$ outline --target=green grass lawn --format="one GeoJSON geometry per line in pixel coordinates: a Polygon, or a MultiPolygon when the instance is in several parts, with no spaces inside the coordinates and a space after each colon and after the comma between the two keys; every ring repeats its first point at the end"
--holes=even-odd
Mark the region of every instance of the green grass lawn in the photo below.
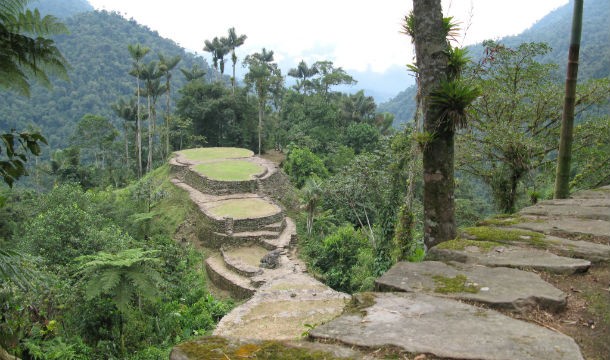
{"type": "Polygon", "coordinates": [[[194,170],[210,179],[222,181],[243,181],[252,179],[254,175],[263,173],[265,167],[245,160],[228,160],[226,161],[221,161],[208,163],[198,164],[193,167],[194,170]]]}
{"type": "Polygon", "coordinates": [[[247,199],[232,199],[221,201],[216,206],[210,207],[210,212],[217,217],[230,217],[236,219],[254,218],[266,216],[274,214],[280,211],[280,210],[277,206],[258,198],[251,198],[247,199]]]}
{"type": "Polygon", "coordinates": [[[250,157],[255,154],[250,150],[241,148],[219,147],[212,147],[210,148],[199,148],[183,150],[178,152],[178,153],[182,154],[185,158],[191,161],[205,161],[221,159],[227,159],[245,157],[250,157]]]}

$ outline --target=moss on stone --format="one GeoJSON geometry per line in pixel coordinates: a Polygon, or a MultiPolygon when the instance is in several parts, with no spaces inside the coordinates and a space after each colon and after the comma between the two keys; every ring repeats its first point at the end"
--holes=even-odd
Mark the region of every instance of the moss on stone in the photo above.
{"type": "Polygon", "coordinates": [[[499,214],[483,220],[477,222],[477,226],[507,226],[514,225],[520,223],[525,222],[522,216],[518,215],[510,214],[499,214]]]}
{"type": "Polygon", "coordinates": [[[480,288],[469,282],[466,276],[462,274],[459,274],[452,278],[440,275],[436,275],[432,277],[435,282],[435,292],[443,294],[456,293],[478,293],[480,288]]]}
{"type": "Polygon", "coordinates": [[[244,359],[277,360],[283,359],[306,360],[324,360],[346,359],[336,357],[332,354],[327,352],[291,346],[284,343],[276,341],[246,342],[232,342],[224,338],[215,336],[210,336],[178,345],[177,348],[190,360],[211,360],[244,359]]]}
{"type": "Polygon", "coordinates": [[[344,312],[349,313],[358,313],[365,317],[366,314],[366,309],[374,305],[376,301],[375,302],[376,297],[375,293],[369,292],[365,292],[363,293],[358,293],[353,295],[351,300],[346,306],[344,312]]]}
{"type": "Polygon", "coordinates": [[[473,246],[479,248],[481,251],[486,252],[491,251],[495,247],[503,245],[498,242],[489,241],[481,240],[474,240],[459,238],[444,242],[436,246],[437,249],[456,250],[460,251],[464,250],[468,247],[473,246]]]}
{"type": "Polygon", "coordinates": [[[496,227],[482,226],[474,227],[464,229],[465,233],[476,238],[476,241],[485,241],[506,244],[519,243],[523,243],[540,248],[545,248],[549,245],[544,241],[545,237],[543,234],[531,231],[523,230],[505,229],[496,227]]]}

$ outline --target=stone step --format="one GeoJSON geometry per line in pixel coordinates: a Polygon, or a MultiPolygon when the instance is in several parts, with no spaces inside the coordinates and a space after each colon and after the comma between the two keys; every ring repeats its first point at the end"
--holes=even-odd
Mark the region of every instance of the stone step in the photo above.
{"type": "Polygon", "coordinates": [[[469,265],[457,263],[447,264],[435,261],[425,261],[420,263],[400,262],[395,265],[375,282],[376,290],[385,292],[398,291],[424,293],[436,296],[472,301],[483,304],[492,308],[521,312],[538,308],[555,312],[563,310],[567,303],[567,297],[565,293],[544,281],[536,274],[511,268],[501,267],[492,268],[478,265],[469,265]]]}
{"type": "Polygon", "coordinates": [[[267,225],[262,228],[266,231],[268,231],[280,233],[282,232],[286,225],[286,224],[285,220],[282,220],[282,221],[267,225]]]}
{"type": "Polygon", "coordinates": [[[214,238],[214,242],[225,245],[238,246],[246,246],[252,244],[263,243],[264,241],[276,239],[280,234],[280,232],[266,231],[251,231],[247,232],[240,232],[229,234],[216,232],[212,232],[210,235],[214,238]]]}
{"type": "Polygon", "coordinates": [[[583,357],[578,346],[572,338],[546,328],[508,317],[492,310],[480,308],[457,301],[418,293],[366,293],[356,295],[350,311],[331,321],[314,328],[309,334],[311,338],[334,343],[341,343],[361,348],[396,347],[416,356],[420,354],[428,354],[445,359],[514,360],[539,360],[543,359],[564,360],[581,360],[583,357]]]}
{"type": "Polygon", "coordinates": [[[296,244],[297,238],[297,234],[296,225],[292,219],[288,217],[285,217],[285,226],[282,232],[277,238],[273,239],[263,239],[261,245],[267,249],[272,250],[278,248],[285,248],[287,249],[292,247],[296,244]]]}
{"type": "Polygon", "coordinates": [[[293,340],[301,338],[302,334],[309,330],[308,324],[319,324],[330,320],[341,314],[346,303],[350,299],[349,295],[335,291],[304,273],[290,271],[271,280],[261,287],[249,301],[234,309],[221,320],[214,331],[214,335],[244,339],[267,340],[293,340]]]}
{"type": "Polygon", "coordinates": [[[587,240],[588,239],[595,239],[596,242],[610,244],[610,221],[598,220],[592,220],[573,218],[552,218],[537,216],[524,216],[520,218],[521,222],[510,225],[516,228],[538,232],[559,237],[567,237],[571,239],[587,240]]]}
{"type": "Polygon", "coordinates": [[[445,262],[454,261],[464,263],[485,265],[491,267],[505,267],[516,268],[524,270],[535,270],[558,274],[563,274],[568,275],[585,272],[590,268],[591,262],[587,260],[564,257],[556,255],[548,251],[530,248],[525,248],[505,245],[487,247],[487,242],[472,240],[464,243],[460,240],[451,240],[429,249],[426,260],[437,260],[445,262]],[[454,243],[458,241],[461,243],[454,243]]]}
{"type": "Polygon", "coordinates": [[[221,253],[224,261],[227,268],[245,277],[252,277],[263,274],[263,269],[259,266],[261,260],[268,252],[268,250],[260,246],[252,245],[253,246],[241,247],[233,247],[225,249],[221,249],[221,253]]]}
{"type": "Polygon", "coordinates": [[[213,284],[219,288],[230,292],[232,296],[238,299],[246,299],[251,297],[256,292],[256,288],[252,283],[251,279],[238,274],[227,267],[221,256],[214,255],[207,258],[205,262],[206,270],[209,277],[213,284]]]}
{"type": "Polygon", "coordinates": [[[580,219],[597,220],[610,221],[610,206],[594,206],[596,205],[600,205],[596,203],[591,206],[586,204],[586,202],[577,204],[570,206],[564,203],[558,205],[553,203],[553,201],[543,202],[523,209],[518,214],[525,215],[530,215],[550,217],[575,218],[580,219]]]}
{"type": "Polygon", "coordinates": [[[610,261],[610,246],[582,240],[571,240],[559,237],[547,235],[541,240],[542,244],[540,245],[556,254],[563,256],[588,260],[595,263],[602,262],[606,262],[610,261]]]}
{"type": "Polygon", "coordinates": [[[574,193],[569,197],[576,199],[599,199],[601,198],[610,199],[610,184],[596,189],[588,190],[582,190],[574,193]]]}

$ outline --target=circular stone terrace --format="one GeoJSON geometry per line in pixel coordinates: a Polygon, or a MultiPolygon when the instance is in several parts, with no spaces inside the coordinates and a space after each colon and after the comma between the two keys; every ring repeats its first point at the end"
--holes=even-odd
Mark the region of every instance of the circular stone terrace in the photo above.
{"type": "Polygon", "coordinates": [[[251,198],[234,198],[216,201],[212,203],[207,203],[207,212],[215,218],[232,218],[237,220],[246,219],[268,217],[280,213],[281,209],[276,205],[264,199],[256,197],[251,198]]]}
{"type": "MultiPolygon", "coordinates": [[[[238,190],[242,186],[235,184],[251,182],[268,174],[271,170],[266,161],[255,156],[251,150],[240,148],[228,148],[213,147],[209,148],[198,148],[179,151],[175,153],[175,159],[177,163],[188,167],[191,171],[204,177],[207,184],[219,183],[223,186],[237,186],[238,190]]],[[[218,220],[226,218],[232,218],[236,220],[255,219],[277,216],[283,211],[280,207],[264,198],[245,194],[240,195],[233,192],[233,195],[221,196],[208,195],[208,200],[203,203],[203,210],[210,218],[218,220]]]]}

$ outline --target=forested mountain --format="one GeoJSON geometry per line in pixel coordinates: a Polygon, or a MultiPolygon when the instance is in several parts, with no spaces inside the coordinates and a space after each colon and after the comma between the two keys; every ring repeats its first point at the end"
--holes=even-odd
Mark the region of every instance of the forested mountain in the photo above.
{"type": "MultiPolygon", "coordinates": [[[[118,14],[104,11],[88,11],[62,20],[71,33],[56,38],[57,46],[68,61],[71,68],[69,72],[70,82],[54,80],[52,92],[38,86],[33,86],[30,98],[25,98],[13,93],[6,93],[0,100],[0,130],[14,129],[19,130],[30,127],[40,130],[47,138],[51,149],[62,148],[74,129],[75,124],[86,114],[90,113],[114,119],[114,115],[110,105],[122,97],[131,97],[135,95],[135,77],[128,75],[133,63],[128,50],[128,45],[139,43],[152,50],[142,61],[158,60],[157,54],[161,53],[167,56],[181,55],[182,59],[177,68],[190,68],[197,63],[200,68],[208,72],[207,77],[212,78],[214,74],[204,59],[187,52],[171,40],[160,37],[157,33],[131,20],[127,20],[118,14]]],[[[178,89],[186,82],[181,72],[176,69],[172,79],[172,89],[178,89]]]]}
{"type": "Polygon", "coordinates": [[[37,8],[44,15],[50,14],[61,19],[65,19],[80,13],[91,11],[95,9],[85,0],[35,0],[30,3],[30,8],[37,8]]]}
{"type": "MultiPolygon", "coordinates": [[[[610,17],[610,3],[606,0],[589,0],[584,3],[584,14],[579,67],[579,80],[608,77],[610,73],[610,27],[607,22],[610,17]]],[[[531,27],[519,35],[507,37],[497,40],[508,47],[515,47],[522,42],[545,42],[553,49],[540,60],[544,62],[560,64],[557,75],[559,79],[564,79],[572,17],[573,1],[551,12],[531,27]]],[[[415,86],[411,86],[389,101],[379,105],[379,111],[391,113],[395,115],[394,125],[410,121],[415,110],[415,86]]],[[[479,44],[468,48],[472,57],[476,59],[483,55],[483,46],[479,44]]]]}

